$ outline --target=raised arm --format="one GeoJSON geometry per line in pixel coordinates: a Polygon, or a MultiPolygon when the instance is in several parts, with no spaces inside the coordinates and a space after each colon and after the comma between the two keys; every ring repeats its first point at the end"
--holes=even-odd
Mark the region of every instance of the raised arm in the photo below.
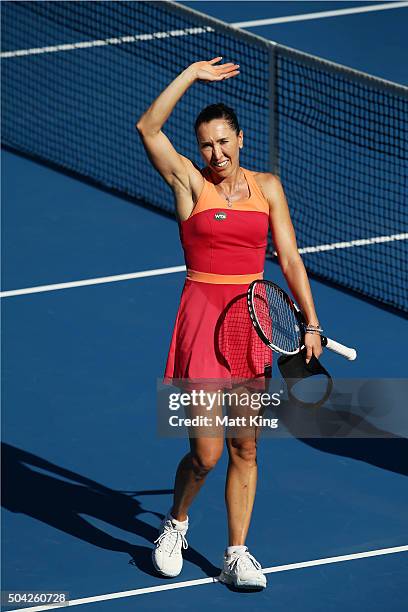
{"type": "MultiPolygon", "coordinates": [[[[307,324],[319,326],[309,281],[306,270],[298,250],[295,233],[283,188],[279,178],[271,174],[265,174],[263,180],[262,189],[269,203],[270,211],[270,224],[273,242],[276,250],[281,268],[289,287],[305,318],[307,324]]],[[[306,334],[305,341],[308,363],[313,353],[318,358],[322,351],[320,337],[316,334],[306,334]]]]}
{"type": "Polygon", "coordinates": [[[223,58],[217,57],[209,61],[195,62],[178,75],[157,98],[139,119],[136,126],[150,161],[155,168],[175,192],[182,190],[192,194],[192,182],[194,174],[201,175],[190,160],[177,152],[168,138],[163,132],[162,128],[179,100],[191,85],[198,81],[218,81],[226,79],[238,74],[237,65],[230,63],[214,66],[223,58]]]}

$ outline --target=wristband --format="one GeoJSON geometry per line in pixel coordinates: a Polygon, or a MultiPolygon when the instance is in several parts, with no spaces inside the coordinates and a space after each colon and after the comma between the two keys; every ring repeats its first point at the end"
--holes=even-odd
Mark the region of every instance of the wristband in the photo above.
{"type": "Polygon", "coordinates": [[[320,326],[319,324],[318,326],[312,325],[305,325],[305,333],[315,333],[322,334],[323,330],[320,326]]]}

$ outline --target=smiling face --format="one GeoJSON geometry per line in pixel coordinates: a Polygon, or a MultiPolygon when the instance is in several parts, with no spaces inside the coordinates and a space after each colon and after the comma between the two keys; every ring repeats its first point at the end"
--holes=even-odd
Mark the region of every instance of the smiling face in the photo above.
{"type": "Polygon", "coordinates": [[[225,119],[214,119],[209,122],[200,124],[197,130],[197,139],[201,155],[206,165],[214,172],[223,177],[227,176],[239,167],[239,151],[243,144],[243,134],[242,129],[238,135],[225,119]]]}

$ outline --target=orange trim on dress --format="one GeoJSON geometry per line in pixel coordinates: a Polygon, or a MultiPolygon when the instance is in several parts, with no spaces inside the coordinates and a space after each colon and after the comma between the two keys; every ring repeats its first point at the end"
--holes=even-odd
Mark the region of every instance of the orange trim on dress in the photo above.
{"type": "Polygon", "coordinates": [[[214,184],[205,177],[206,169],[202,170],[204,182],[204,185],[199,197],[191,214],[184,222],[189,220],[195,215],[210,209],[220,209],[241,211],[262,212],[269,215],[269,205],[256,181],[254,177],[254,172],[241,167],[249,187],[250,193],[250,197],[245,200],[236,201],[232,203],[232,207],[229,207],[227,203],[217,191],[214,184]]]}
{"type": "Polygon", "coordinates": [[[255,280],[259,280],[263,279],[263,271],[258,273],[239,275],[229,275],[208,273],[187,269],[187,278],[193,281],[214,284],[248,284],[255,280]]]}

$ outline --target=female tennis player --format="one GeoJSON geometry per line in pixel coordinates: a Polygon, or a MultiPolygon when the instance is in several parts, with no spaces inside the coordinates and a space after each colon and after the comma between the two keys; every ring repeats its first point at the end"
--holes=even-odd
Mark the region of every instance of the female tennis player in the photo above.
{"type": "MultiPolygon", "coordinates": [[[[176,151],[162,129],[178,101],[195,82],[227,80],[239,74],[239,64],[221,63],[221,56],[211,60],[195,62],[177,76],[141,117],[136,126],[150,161],[173,191],[187,270],[187,275],[175,324],[165,372],[165,379],[222,379],[227,385],[233,378],[262,381],[271,365],[271,351],[262,343],[253,328],[246,307],[245,294],[250,282],[262,277],[269,225],[284,276],[311,330],[305,337],[308,362],[313,354],[318,358],[322,351],[320,336],[312,331],[319,325],[305,268],[298,252],[295,235],[282,185],[277,177],[267,172],[256,172],[241,167],[239,159],[244,140],[235,112],[224,104],[214,104],[202,110],[195,122],[196,139],[206,167],[199,171],[192,161],[176,151]],[[229,329],[239,323],[239,334],[228,333],[229,329]]],[[[225,495],[228,521],[229,544],[225,551],[221,581],[243,589],[264,588],[267,582],[261,566],[245,545],[255,495],[257,475],[256,450],[257,439],[255,435],[227,439],[229,458],[225,495]]],[[[162,523],[152,556],[155,568],[164,576],[175,577],[182,571],[182,549],[187,548],[188,510],[211,469],[215,466],[223,451],[224,437],[190,436],[190,451],[181,461],[176,472],[173,504],[162,523]]]]}

